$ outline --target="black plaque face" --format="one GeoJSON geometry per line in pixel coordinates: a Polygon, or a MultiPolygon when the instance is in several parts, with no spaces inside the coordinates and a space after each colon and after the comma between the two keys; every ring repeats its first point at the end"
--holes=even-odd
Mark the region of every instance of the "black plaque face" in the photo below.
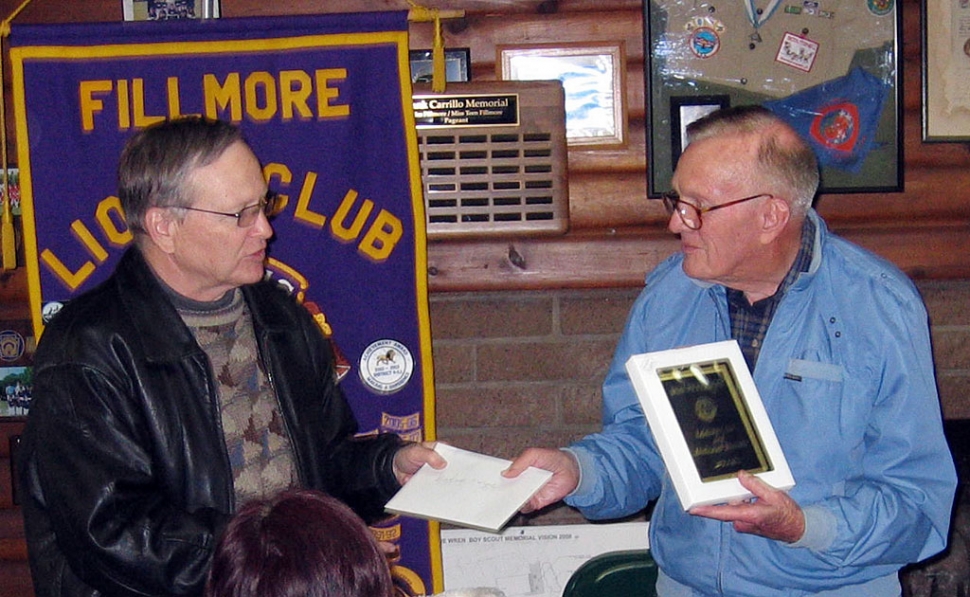
{"type": "Polygon", "coordinates": [[[755,427],[743,395],[740,390],[732,367],[728,359],[658,369],[657,372],[685,439],[702,482],[715,481],[735,476],[741,469],[757,474],[772,470],[770,461],[755,427]]]}

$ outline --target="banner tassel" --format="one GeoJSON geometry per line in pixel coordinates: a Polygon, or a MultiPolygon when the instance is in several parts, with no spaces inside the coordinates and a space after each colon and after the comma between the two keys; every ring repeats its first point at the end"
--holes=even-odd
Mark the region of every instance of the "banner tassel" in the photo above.
{"type": "Polygon", "coordinates": [[[446,76],[444,46],[441,28],[441,20],[437,10],[435,11],[434,20],[434,33],[432,57],[432,91],[436,93],[444,92],[446,87],[446,76]]]}
{"type": "Polygon", "coordinates": [[[432,51],[432,91],[439,93],[444,92],[446,87],[446,74],[444,44],[441,25],[442,18],[460,18],[464,16],[464,11],[460,10],[450,11],[441,11],[437,9],[430,9],[419,6],[412,1],[408,1],[411,7],[409,14],[409,20],[417,22],[433,22],[434,32],[432,51]]]}
{"type": "Polygon", "coordinates": [[[0,219],[0,252],[2,256],[0,263],[4,271],[16,269],[17,263],[16,244],[8,174],[9,168],[7,146],[5,102],[5,95],[2,91],[4,79],[3,66],[3,40],[9,36],[12,21],[32,0],[24,0],[12,14],[0,23],[0,128],[0,158],[2,169],[2,194],[0,198],[3,204],[2,219],[0,219]]]}

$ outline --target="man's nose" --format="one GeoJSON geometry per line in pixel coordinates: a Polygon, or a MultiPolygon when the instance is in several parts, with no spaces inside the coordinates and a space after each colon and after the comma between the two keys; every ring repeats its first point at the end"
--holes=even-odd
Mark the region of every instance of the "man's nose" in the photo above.
{"type": "Polygon", "coordinates": [[[258,215],[256,220],[253,225],[253,233],[258,236],[268,239],[273,236],[273,229],[268,217],[261,211],[258,215]]]}
{"type": "Polygon", "coordinates": [[[675,209],[670,215],[667,226],[668,230],[675,234],[679,234],[687,228],[683,221],[675,209]]]}

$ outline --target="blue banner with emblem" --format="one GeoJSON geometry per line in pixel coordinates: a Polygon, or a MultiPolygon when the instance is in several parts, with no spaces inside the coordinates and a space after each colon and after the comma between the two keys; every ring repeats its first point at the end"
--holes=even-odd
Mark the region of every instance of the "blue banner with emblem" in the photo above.
{"type": "MultiPolygon", "coordinates": [[[[46,319],[63,304],[107,278],[131,239],[116,194],[117,159],[127,138],[143,127],[172,116],[199,114],[238,123],[261,162],[270,186],[286,203],[275,220],[266,273],[290,290],[310,310],[341,356],[342,387],[354,408],[364,433],[393,432],[412,440],[433,439],[433,386],[427,301],[425,225],[409,74],[407,16],[403,11],[312,16],[13,27],[10,38],[25,247],[34,333],[40,337],[46,319]]],[[[436,524],[410,519],[392,519],[374,530],[401,550],[393,571],[400,593],[417,596],[440,589],[440,555],[436,524]]]]}
{"type": "Polygon", "coordinates": [[[815,151],[821,165],[837,167],[853,172],[858,172],[869,153],[875,145],[879,121],[890,90],[881,79],[859,68],[854,68],[848,75],[831,80],[783,99],[767,101],[763,105],[784,119],[809,142],[815,151]]]}

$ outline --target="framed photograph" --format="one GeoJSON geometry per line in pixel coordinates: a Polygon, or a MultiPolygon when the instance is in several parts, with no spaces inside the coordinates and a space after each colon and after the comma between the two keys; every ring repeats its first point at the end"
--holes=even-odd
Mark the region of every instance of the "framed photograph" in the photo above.
{"type": "Polygon", "coordinates": [[[625,107],[625,52],[623,42],[589,45],[565,45],[497,46],[497,73],[502,80],[559,80],[563,85],[565,96],[567,144],[571,146],[623,146],[627,140],[627,117],[625,107]]]}
{"type": "Polygon", "coordinates": [[[787,490],[796,484],[737,342],[731,340],[670,350],[633,355],[625,365],[683,507],[686,511],[695,506],[722,503],[753,497],[736,479],[739,470],[746,470],[778,489],[787,490]]]}
{"type": "Polygon", "coordinates": [[[21,417],[28,415],[32,394],[32,359],[35,346],[31,322],[27,320],[0,320],[0,418],[9,417],[21,417]]]}
{"type": "Polygon", "coordinates": [[[220,0],[122,0],[123,6],[123,16],[126,21],[166,20],[192,18],[198,19],[205,18],[220,18],[220,0]]]}
{"type": "MultiPolygon", "coordinates": [[[[470,48],[444,48],[445,64],[445,82],[465,82],[470,81],[470,48]]],[[[412,83],[431,83],[433,72],[433,51],[429,49],[409,50],[410,67],[412,83]]]]}
{"type": "Polygon", "coordinates": [[[0,418],[26,416],[29,412],[32,390],[32,367],[6,367],[0,366],[0,388],[4,389],[0,399],[0,418]]]}
{"type": "Polygon", "coordinates": [[[970,142],[970,2],[964,1],[926,0],[921,3],[922,9],[923,60],[922,71],[923,115],[922,140],[928,142],[970,142]]]}
{"type": "Polygon", "coordinates": [[[670,189],[671,178],[682,148],[681,128],[674,120],[692,100],[707,106],[710,98],[726,98],[729,106],[756,104],[767,106],[794,127],[815,149],[821,165],[821,193],[894,192],[903,191],[901,69],[899,2],[895,0],[872,0],[831,7],[819,2],[773,2],[763,11],[753,11],[750,1],[700,5],[680,0],[645,0],[644,5],[644,42],[648,196],[657,198],[670,189]]]}
{"type": "Polygon", "coordinates": [[[670,116],[671,130],[672,163],[676,164],[687,143],[686,130],[689,124],[719,109],[730,107],[730,97],[726,95],[718,95],[716,96],[676,96],[670,98],[671,110],[670,116]]]}
{"type": "Polygon", "coordinates": [[[21,202],[21,193],[19,181],[19,168],[13,167],[6,170],[6,182],[9,186],[8,192],[2,194],[4,181],[2,177],[2,171],[0,171],[0,209],[1,217],[8,217],[7,205],[3,202],[9,201],[9,216],[12,220],[15,256],[14,257],[18,266],[23,265],[23,226],[21,202]]]}

